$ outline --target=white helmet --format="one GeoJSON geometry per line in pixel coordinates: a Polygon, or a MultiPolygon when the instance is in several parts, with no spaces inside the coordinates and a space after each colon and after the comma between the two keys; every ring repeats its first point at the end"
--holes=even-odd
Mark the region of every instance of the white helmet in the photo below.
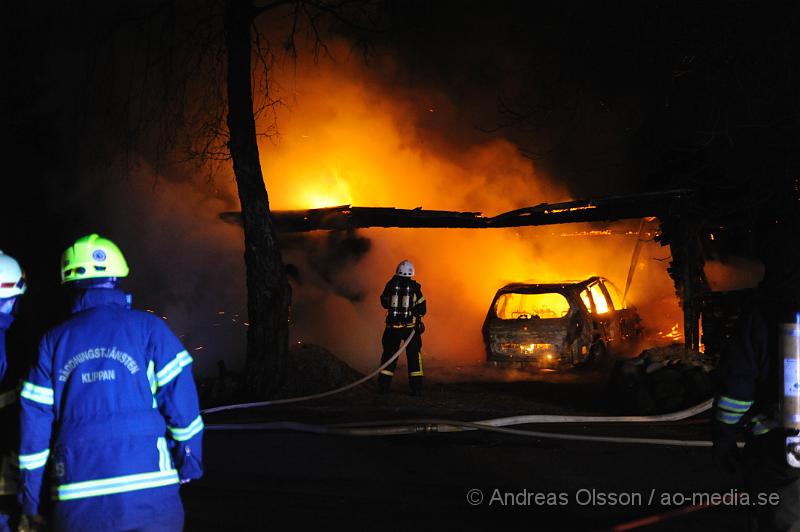
{"type": "Polygon", "coordinates": [[[413,264],[408,260],[404,260],[399,263],[396,269],[396,275],[404,277],[409,277],[409,278],[413,277],[415,273],[415,269],[413,264]]]}
{"type": "Polygon", "coordinates": [[[0,251],[0,299],[4,299],[18,296],[25,293],[27,287],[25,279],[25,275],[18,262],[13,258],[0,251]]]}

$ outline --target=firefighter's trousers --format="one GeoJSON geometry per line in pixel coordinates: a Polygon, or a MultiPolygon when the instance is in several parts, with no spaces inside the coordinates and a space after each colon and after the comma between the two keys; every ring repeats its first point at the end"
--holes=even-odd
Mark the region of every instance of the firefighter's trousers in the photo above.
{"type": "MultiPolygon", "coordinates": [[[[412,391],[416,393],[421,391],[423,383],[423,372],[421,346],[421,334],[417,332],[405,348],[408,365],[409,385],[412,391]]],[[[399,328],[387,327],[384,332],[382,338],[383,353],[381,359],[381,365],[393,356],[414,328],[399,328]]],[[[390,387],[397,363],[396,359],[395,361],[379,373],[378,384],[381,391],[387,391],[390,387]]]]}

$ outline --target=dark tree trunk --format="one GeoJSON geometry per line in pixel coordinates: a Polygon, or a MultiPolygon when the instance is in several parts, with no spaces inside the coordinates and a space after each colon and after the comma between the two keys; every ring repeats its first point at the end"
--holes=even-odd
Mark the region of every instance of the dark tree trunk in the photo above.
{"type": "Polygon", "coordinates": [[[254,14],[251,2],[242,0],[227,0],[225,4],[225,22],[228,63],[228,125],[230,137],[229,145],[241,205],[244,234],[246,275],[249,322],[246,365],[248,392],[254,396],[267,396],[274,393],[282,382],[288,350],[288,312],[290,292],[269,209],[268,195],[264,184],[259,157],[251,89],[251,41],[250,30],[254,14]]]}

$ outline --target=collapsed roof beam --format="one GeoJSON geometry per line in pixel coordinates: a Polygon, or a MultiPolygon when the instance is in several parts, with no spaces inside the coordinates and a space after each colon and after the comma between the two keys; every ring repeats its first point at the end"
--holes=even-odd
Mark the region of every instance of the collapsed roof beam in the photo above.
{"type": "MultiPolygon", "coordinates": [[[[357,207],[346,205],[317,209],[272,211],[273,220],[279,232],[305,232],[317,230],[342,230],[373,227],[396,228],[494,228],[532,226],[582,222],[610,221],[676,214],[680,211],[680,200],[691,194],[690,190],[669,190],[649,193],[537,205],[511,211],[492,217],[485,217],[479,212],[466,212],[413,209],[401,209],[377,207],[357,207]]],[[[231,223],[241,224],[241,212],[225,212],[220,214],[220,218],[231,223]]]]}

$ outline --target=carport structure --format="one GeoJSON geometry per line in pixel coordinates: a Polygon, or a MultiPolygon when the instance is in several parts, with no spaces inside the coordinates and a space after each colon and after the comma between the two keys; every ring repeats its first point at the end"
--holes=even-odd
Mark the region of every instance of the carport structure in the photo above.
{"type": "MultiPolygon", "coordinates": [[[[657,218],[660,223],[660,233],[656,238],[661,245],[670,245],[671,261],[668,269],[684,312],[684,341],[687,349],[698,349],[701,343],[700,330],[702,298],[709,290],[703,271],[704,258],[701,249],[698,209],[694,203],[694,192],[688,188],[556,203],[546,203],[514,210],[491,217],[484,216],[479,212],[467,212],[381,207],[361,207],[346,205],[316,209],[271,211],[277,231],[285,233],[322,230],[333,231],[350,231],[363,228],[465,228],[484,229],[550,225],[585,222],[612,222],[631,219],[657,218]]],[[[219,215],[225,221],[241,224],[241,214],[237,212],[224,212],[219,215]]]]}

